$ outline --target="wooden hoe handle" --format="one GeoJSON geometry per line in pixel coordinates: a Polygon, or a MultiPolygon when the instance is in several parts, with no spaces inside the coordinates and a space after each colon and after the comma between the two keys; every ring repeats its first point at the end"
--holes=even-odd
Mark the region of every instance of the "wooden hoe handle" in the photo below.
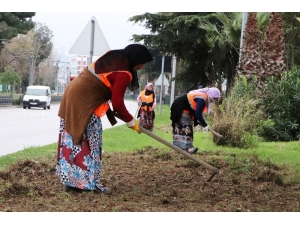
{"type": "Polygon", "coordinates": [[[140,126],[139,127],[141,132],[144,133],[160,142],[171,148],[181,154],[182,154],[188,158],[193,160],[206,168],[212,171],[213,173],[210,177],[206,182],[210,182],[215,175],[219,173],[218,169],[197,158],[193,156],[189,153],[170,143],[163,139],[146,129],[140,126]]]}
{"type": "Polygon", "coordinates": [[[208,126],[208,130],[216,136],[220,138],[224,138],[223,135],[220,134],[215,131],[209,127],[208,126]]]}

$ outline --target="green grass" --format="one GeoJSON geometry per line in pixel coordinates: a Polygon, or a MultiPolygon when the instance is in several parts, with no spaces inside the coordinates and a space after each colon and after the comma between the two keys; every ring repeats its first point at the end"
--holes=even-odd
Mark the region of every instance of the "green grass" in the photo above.
{"type": "MultiPolygon", "coordinates": [[[[125,124],[120,126],[114,127],[107,129],[103,131],[103,150],[114,152],[119,151],[131,152],[142,148],[146,146],[161,147],[165,147],[165,145],[161,143],[144,133],[139,134],[135,131],[129,128],[125,124]]],[[[161,129],[167,126],[171,127],[171,121],[169,118],[169,109],[167,105],[163,105],[161,112],[161,114],[158,106],[156,113],[156,117],[155,117],[153,133],[164,139],[169,142],[172,142],[172,137],[171,133],[161,131],[161,129]]]]}
{"type": "MultiPolygon", "coordinates": [[[[300,142],[260,142],[257,144],[258,148],[246,149],[242,149],[215,145],[212,140],[212,133],[200,132],[196,131],[194,135],[194,146],[198,147],[200,152],[223,152],[227,154],[234,154],[238,157],[245,159],[251,155],[256,155],[263,160],[268,160],[273,163],[279,165],[286,166],[295,173],[300,172],[300,142]]],[[[170,148],[168,147],[144,133],[139,134],[125,125],[122,125],[110,128],[103,131],[103,150],[111,152],[123,151],[124,152],[133,152],[149,146],[162,148],[169,150],[170,148]]],[[[49,145],[38,147],[31,147],[15,153],[0,157],[0,170],[12,163],[24,159],[32,159],[42,157],[55,157],[57,149],[57,142],[49,145]]],[[[157,108],[154,128],[153,133],[172,144],[171,123],[169,118],[170,114],[169,105],[162,105],[161,115],[159,105],[157,108]]]]}
{"type": "Polygon", "coordinates": [[[23,150],[10,154],[0,157],[0,170],[1,170],[6,166],[10,164],[21,160],[28,159],[36,159],[46,157],[52,157],[56,154],[57,150],[57,143],[53,143],[45,146],[33,147],[26,148],[23,150]]]}
{"type": "Polygon", "coordinates": [[[234,154],[239,155],[243,155],[256,154],[260,158],[268,160],[273,163],[281,165],[286,165],[294,168],[295,169],[300,171],[300,161],[299,163],[300,155],[300,141],[290,142],[259,142],[257,148],[247,149],[233,148],[231,147],[217,146],[212,143],[212,137],[209,137],[205,134],[196,132],[195,137],[195,142],[194,140],[195,145],[199,147],[200,150],[205,151],[213,151],[220,150],[225,152],[234,154]]]}

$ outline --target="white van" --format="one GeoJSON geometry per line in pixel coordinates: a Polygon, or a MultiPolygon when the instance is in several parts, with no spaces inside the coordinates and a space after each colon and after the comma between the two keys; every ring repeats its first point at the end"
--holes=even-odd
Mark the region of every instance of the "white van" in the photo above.
{"type": "Polygon", "coordinates": [[[23,109],[26,109],[27,106],[29,110],[32,107],[41,107],[45,109],[47,108],[50,109],[51,97],[51,91],[49,86],[42,86],[35,85],[31,86],[28,86],[26,90],[26,92],[23,98],[23,109]]]}

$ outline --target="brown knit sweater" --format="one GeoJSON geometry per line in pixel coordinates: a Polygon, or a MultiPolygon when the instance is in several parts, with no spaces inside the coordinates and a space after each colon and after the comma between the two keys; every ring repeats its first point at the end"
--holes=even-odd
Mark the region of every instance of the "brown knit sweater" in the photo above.
{"type": "MultiPolygon", "coordinates": [[[[106,86],[93,74],[86,68],[82,71],[80,75],[70,82],[65,91],[59,109],[58,116],[65,120],[65,128],[67,132],[71,135],[75,144],[80,144],[83,137],[83,134],[95,109],[103,103],[111,99],[111,93],[110,89],[106,86]]],[[[112,111],[108,109],[107,116],[111,123],[113,125],[117,123],[116,119],[112,115],[112,111]]]]}

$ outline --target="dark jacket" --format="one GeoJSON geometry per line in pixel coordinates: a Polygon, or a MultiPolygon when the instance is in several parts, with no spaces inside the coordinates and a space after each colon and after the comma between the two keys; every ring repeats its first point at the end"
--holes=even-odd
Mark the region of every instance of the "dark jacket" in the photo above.
{"type": "Polygon", "coordinates": [[[175,99],[171,106],[171,109],[170,118],[172,121],[172,125],[174,128],[174,124],[179,122],[182,114],[183,110],[188,110],[190,115],[193,116],[195,115],[195,112],[191,107],[188,101],[187,94],[184,95],[179,97],[175,99]]]}

